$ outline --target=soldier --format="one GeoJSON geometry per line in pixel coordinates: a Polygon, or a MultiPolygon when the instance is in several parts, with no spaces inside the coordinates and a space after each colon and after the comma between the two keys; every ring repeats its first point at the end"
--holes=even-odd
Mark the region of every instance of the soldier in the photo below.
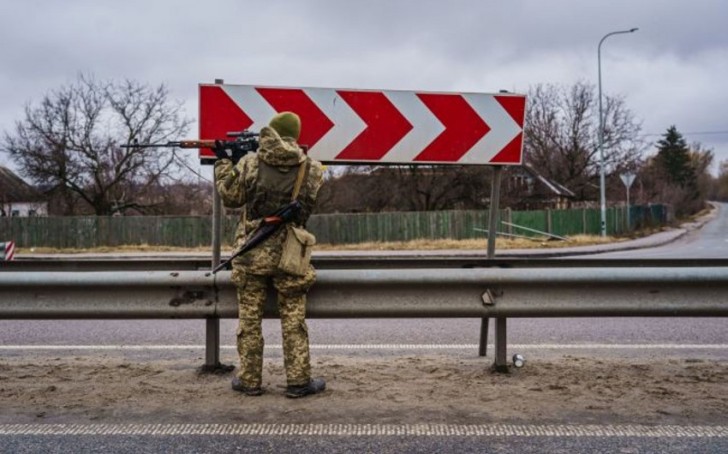
{"type": "MultiPolygon", "coordinates": [[[[298,275],[279,270],[284,241],[292,228],[284,226],[259,246],[237,258],[233,262],[232,279],[236,286],[239,305],[239,327],[237,331],[237,346],[240,359],[240,370],[232,382],[232,389],[253,397],[261,394],[263,353],[262,318],[269,281],[277,291],[283,338],[284,363],[287,381],[286,397],[296,398],[318,393],[325,389],[325,381],[320,378],[311,379],[308,331],[305,320],[306,294],[317,276],[309,263],[298,275]]],[[[228,159],[219,159],[215,165],[216,186],[224,206],[232,208],[246,207],[236,231],[235,247],[242,245],[246,237],[264,218],[295,199],[299,200],[302,206],[300,217],[294,224],[303,228],[315,206],[317,195],[323,180],[322,164],[305,155],[297,143],[301,126],[299,117],[293,112],[282,112],[273,117],[269,124],[260,130],[260,144],[257,153],[246,154],[236,165],[228,159]]]]}

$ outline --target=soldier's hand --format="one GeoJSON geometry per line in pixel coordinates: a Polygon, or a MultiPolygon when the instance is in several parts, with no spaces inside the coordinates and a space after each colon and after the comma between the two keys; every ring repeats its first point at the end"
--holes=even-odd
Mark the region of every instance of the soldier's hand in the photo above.
{"type": "Polygon", "coordinates": [[[222,141],[218,140],[215,140],[215,147],[214,145],[213,151],[218,159],[230,159],[230,157],[225,150],[225,145],[222,141]]]}
{"type": "Polygon", "coordinates": [[[232,161],[235,166],[247,153],[247,151],[243,150],[238,144],[234,144],[231,149],[232,155],[232,161]]]}

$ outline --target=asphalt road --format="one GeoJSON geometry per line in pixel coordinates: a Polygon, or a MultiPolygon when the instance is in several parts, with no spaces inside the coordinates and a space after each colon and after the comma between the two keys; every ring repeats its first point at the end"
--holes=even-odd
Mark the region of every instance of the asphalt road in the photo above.
{"type": "Polygon", "coordinates": [[[728,204],[720,203],[713,219],[697,230],[689,231],[687,235],[670,244],[659,247],[632,251],[614,252],[599,254],[599,258],[721,258],[728,258],[728,204]]]}
{"type": "MultiPolygon", "coordinates": [[[[709,437],[563,436],[556,433],[545,437],[516,435],[510,436],[362,436],[352,435],[291,437],[262,435],[230,436],[187,435],[155,437],[124,435],[23,435],[19,433],[0,434],[0,452],[262,452],[298,452],[303,451],[334,452],[430,452],[449,451],[474,452],[728,452],[728,437],[709,437]]],[[[652,358],[676,357],[728,361],[728,332],[724,319],[705,319],[602,318],[595,319],[509,319],[509,353],[520,352],[528,358],[563,358],[568,355],[652,358]]],[[[0,356],[122,354],[133,359],[203,356],[204,323],[200,321],[0,321],[0,356]]],[[[320,352],[357,356],[409,355],[434,352],[476,356],[480,320],[452,319],[378,320],[309,320],[313,356],[320,352]]],[[[693,229],[676,242],[656,248],[599,254],[611,258],[667,258],[672,257],[695,258],[728,257],[728,205],[721,204],[715,218],[699,229],[693,229]]],[[[280,330],[277,320],[265,320],[264,327],[268,357],[280,357],[280,330]]],[[[235,320],[222,320],[223,341],[222,360],[231,363],[236,360],[233,348],[235,320]]],[[[722,427],[728,424],[728,418],[714,422],[722,427]]]]}
{"type": "Polygon", "coordinates": [[[514,453],[531,454],[611,453],[718,454],[728,452],[728,438],[718,438],[708,441],[698,438],[682,438],[550,437],[391,437],[359,437],[355,436],[299,438],[290,436],[276,437],[199,436],[182,435],[165,437],[153,436],[124,436],[120,435],[92,436],[26,436],[0,437],[0,448],[3,452],[19,454],[31,453],[64,454],[71,452],[78,453],[125,453],[134,454],[157,453],[305,453],[312,452],[324,454],[355,453],[514,453]]]}

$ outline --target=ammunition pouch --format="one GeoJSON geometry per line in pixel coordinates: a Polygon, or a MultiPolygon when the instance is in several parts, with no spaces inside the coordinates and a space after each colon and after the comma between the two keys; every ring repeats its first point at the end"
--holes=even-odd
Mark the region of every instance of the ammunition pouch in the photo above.
{"type": "Polygon", "coordinates": [[[309,268],[313,246],[316,242],[315,236],[303,228],[296,227],[290,224],[286,225],[286,236],[283,242],[281,257],[278,267],[279,270],[291,275],[300,276],[305,275],[309,268]]]}

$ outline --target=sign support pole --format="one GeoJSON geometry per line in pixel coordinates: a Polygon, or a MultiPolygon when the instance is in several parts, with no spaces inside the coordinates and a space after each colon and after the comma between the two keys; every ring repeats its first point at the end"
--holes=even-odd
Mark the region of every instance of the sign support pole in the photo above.
{"type": "MultiPolygon", "coordinates": [[[[203,371],[212,372],[224,369],[232,370],[235,366],[227,366],[220,363],[220,321],[219,317],[210,317],[206,319],[206,337],[205,362],[202,368],[203,371]]],[[[216,187],[216,178],[213,170],[213,190],[212,213],[212,269],[215,269],[221,262],[222,202],[216,187]]],[[[225,82],[221,79],[216,79],[214,84],[222,84],[225,82]]]]}
{"type": "MultiPolygon", "coordinates": [[[[500,197],[500,190],[503,170],[503,166],[494,166],[493,179],[491,194],[491,203],[489,221],[492,234],[489,234],[488,253],[488,259],[492,261],[495,257],[495,247],[497,232],[500,197]]],[[[507,357],[507,317],[495,317],[495,355],[494,370],[497,372],[508,372],[507,357]]]]}
{"type": "MultiPolygon", "coordinates": [[[[495,249],[497,233],[500,190],[503,167],[494,165],[491,186],[491,195],[490,200],[487,253],[487,257],[490,261],[495,258],[495,249]]],[[[479,356],[486,356],[489,324],[489,318],[481,318],[481,324],[479,348],[479,356]]],[[[498,340],[498,335],[501,334],[505,339],[506,329],[506,318],[496,318],[496,341],[498,340]]],[[[502,355],[505,359],[505,342],[503,344],[496,342],[496,368],[498,367],[499,349],[503,349],[502,355]]]]}
{"type": "Polygon", "coordinates": [[[630,172],[629,173],[621,174],[620,177],[626,189],[626,231],[629,232],[631,231],[630,206],[630,189],[635,179],[636,175],[630,172]]]}

